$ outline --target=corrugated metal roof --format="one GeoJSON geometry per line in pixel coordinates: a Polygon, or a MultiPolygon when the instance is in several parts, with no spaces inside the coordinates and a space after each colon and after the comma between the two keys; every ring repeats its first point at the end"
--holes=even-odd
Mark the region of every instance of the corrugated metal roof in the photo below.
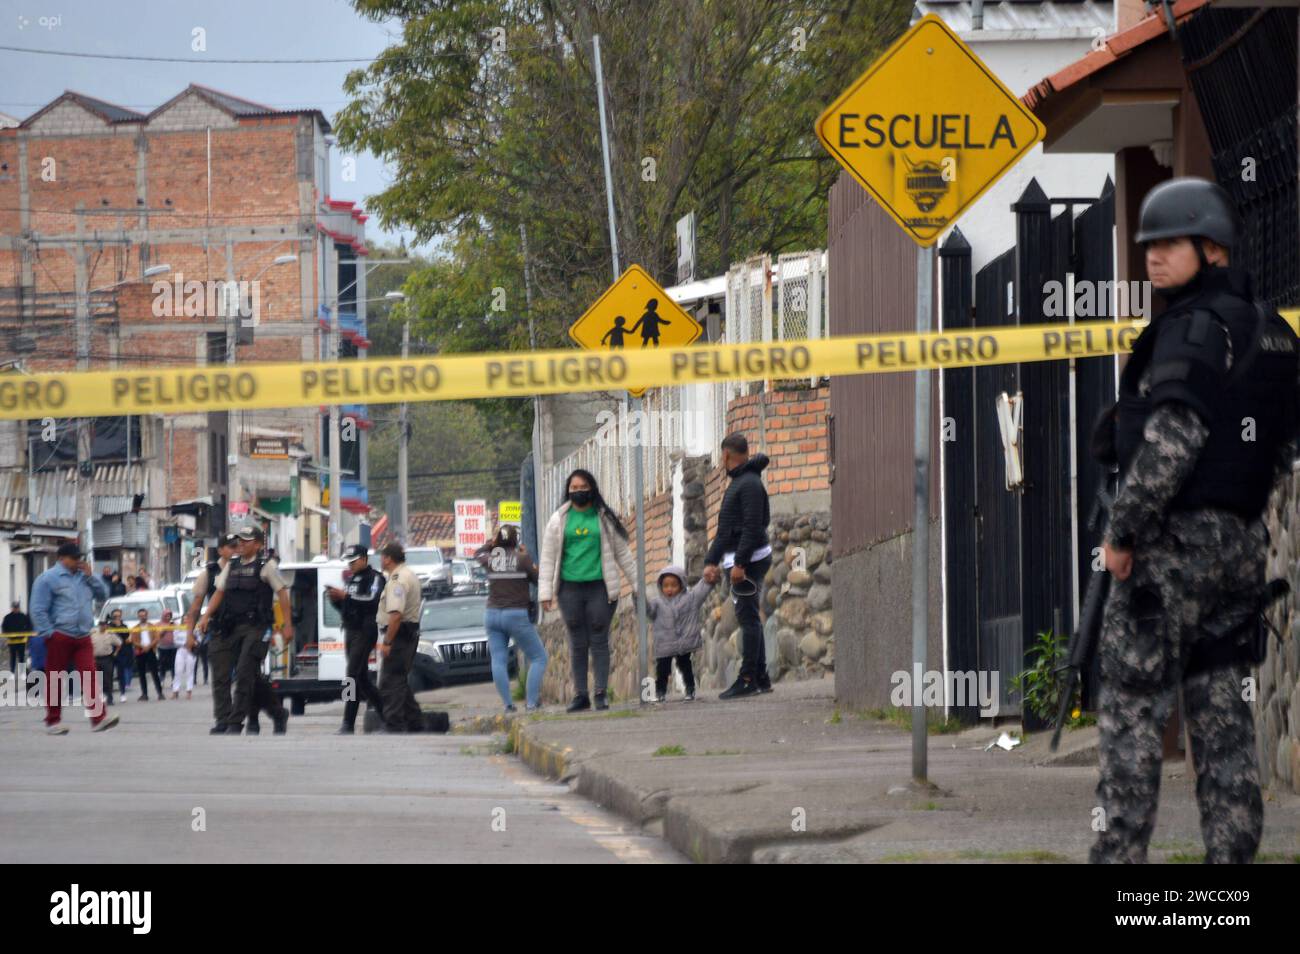
{"type": "Polygon", "coordinates": [[[973,31],[971,22],[972,0],[917,0],[914,5],[913,22],[930,13],[940,16],[956,33],[977,36],[981,32],[992,33],[1022,31],[1052,31],[1058,35],[1064,30],[1077,31],[1082,35],[1089,35],[1099,26],[1109,33],[1114,25],[1114,3],[1094,0],[1006,0],[984,4],[982,31],[973,31]]]}
{"type": "Polygon", "coordinates": [[[64,95],[100,116],[111,122],[141,121],[145,118],[144,114],[92,97],[72,91],[66,91],[64,95]]]}
{"type": "Polygon", "coordinates": [[[241,483],[256,493],[265,496],[285,496],[290,493],[292,487],[289,461],[270,459],[253,459],[241,454],[238,463],[238,472],[241,483]]]}
{"type": "MultiPolygon", "coordinates": [[[[133,493],[147,490],[146,475],[143,465],[132,463],[129,478],[126,464],[98,465],[91,493],[95,518],[130,513],[133,502],[133,493]]],[[[72,467],[59,470],[35,473],[33,480],[33,495],[31,519],[40,522],[74,522],[76,513],[76,488],[72,467]]],[[[0,470],[0,520],[24,522],[29,519],[28,476],[23,470],[0,470]]]]}

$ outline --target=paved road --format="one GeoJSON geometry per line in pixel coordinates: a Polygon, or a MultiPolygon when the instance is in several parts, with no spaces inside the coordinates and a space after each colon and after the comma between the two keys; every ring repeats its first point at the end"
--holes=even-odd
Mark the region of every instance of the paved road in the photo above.
{"type": "Polygon", "coordinates": [[[489,736],[335,736],[341,706],[308,707],[307,715],[291,719],[288,735],[275,737],[265,720],[261,737],[210,737],[211,705],[208,690],[200,688],[192,701],[132,701],[112,707],[123,722],[106,733],[94,734],[78,711],[64,714],[71,733],[59,738],[44,735],[40,711],[0,705],[0,862],[404,862],[545,862],[549,863],[676,862],[684,860],[657,838],[643,834],[560,786],[540,780],[511,757],[498,754],[489,736]]]}

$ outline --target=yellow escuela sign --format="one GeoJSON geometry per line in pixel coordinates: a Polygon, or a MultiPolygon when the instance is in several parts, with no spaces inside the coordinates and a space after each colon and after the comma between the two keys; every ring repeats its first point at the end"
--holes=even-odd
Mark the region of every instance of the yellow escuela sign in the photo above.
{"type": "MultiPolygon", "coordinates": [[[[690,315],[680,308],[644,269],[634,263],[622,275],[569,329],[570,338],[584,349],[624,351],[681,347],[692,344],[703,332],[702,326],[690,315]]],[[[633,396],[642,397],[646,388],[627,388],[633,396]]]]}
{"type": "Polygon", "coordinates": [[[1046,134],[1044,126],[939,17],[928,14],[904,34],[817,119],[816,132],[823,145],[920,246],[927,247],[1046,134]]]}
{"type": "Polygon", "coordinates": [[[498,507],[498,524],[519,524],[522,520],[522,501],[500,501],[498,507]]]}

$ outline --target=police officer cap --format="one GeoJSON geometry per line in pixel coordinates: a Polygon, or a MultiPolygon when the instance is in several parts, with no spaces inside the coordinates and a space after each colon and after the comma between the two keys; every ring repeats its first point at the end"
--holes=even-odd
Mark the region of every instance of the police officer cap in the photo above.
{"type": "Polygon", "coordinates": [[[1138,230],[1134,240],[1140,244],[1156,240],[1183,237],[1205,237],[1226,248],[1233,248],[1237,243],[1241,225],[1239,217],[1227,192],[1217,184],[1198,177],[1179,177],[1160,183],[1147,194],[1141,205],[1138,230]]]}
{"type": "Polygon", "coordinates": [[[255,540],[260,542],[264,540],[264,534],[260,527],[250,525],[241,528],[237,533],[238,540],[249,541],[255,540]]]}
{"type": "Polygon", "coordinates": [[[219,536],[218,541],[218,547],[235,546],[239,541],[238,535],[234,533],[226,533],[219,536]]]}
{"type": "Polygon", "coordinates": [[[358,544],[350,547],[344,552],[344,560],[350,563],[355,560],[368,557],[368,547],[358,544]]]}

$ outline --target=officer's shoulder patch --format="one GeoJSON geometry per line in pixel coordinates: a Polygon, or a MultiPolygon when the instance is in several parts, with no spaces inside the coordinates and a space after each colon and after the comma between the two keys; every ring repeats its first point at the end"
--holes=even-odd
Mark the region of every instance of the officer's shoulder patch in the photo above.
{"type": "Polygon", "coordinates": [[[394,583],[392,587],[393,593],[396,598],[400,599],[404,598],[404,589],[401,583],[394,583]]]}

